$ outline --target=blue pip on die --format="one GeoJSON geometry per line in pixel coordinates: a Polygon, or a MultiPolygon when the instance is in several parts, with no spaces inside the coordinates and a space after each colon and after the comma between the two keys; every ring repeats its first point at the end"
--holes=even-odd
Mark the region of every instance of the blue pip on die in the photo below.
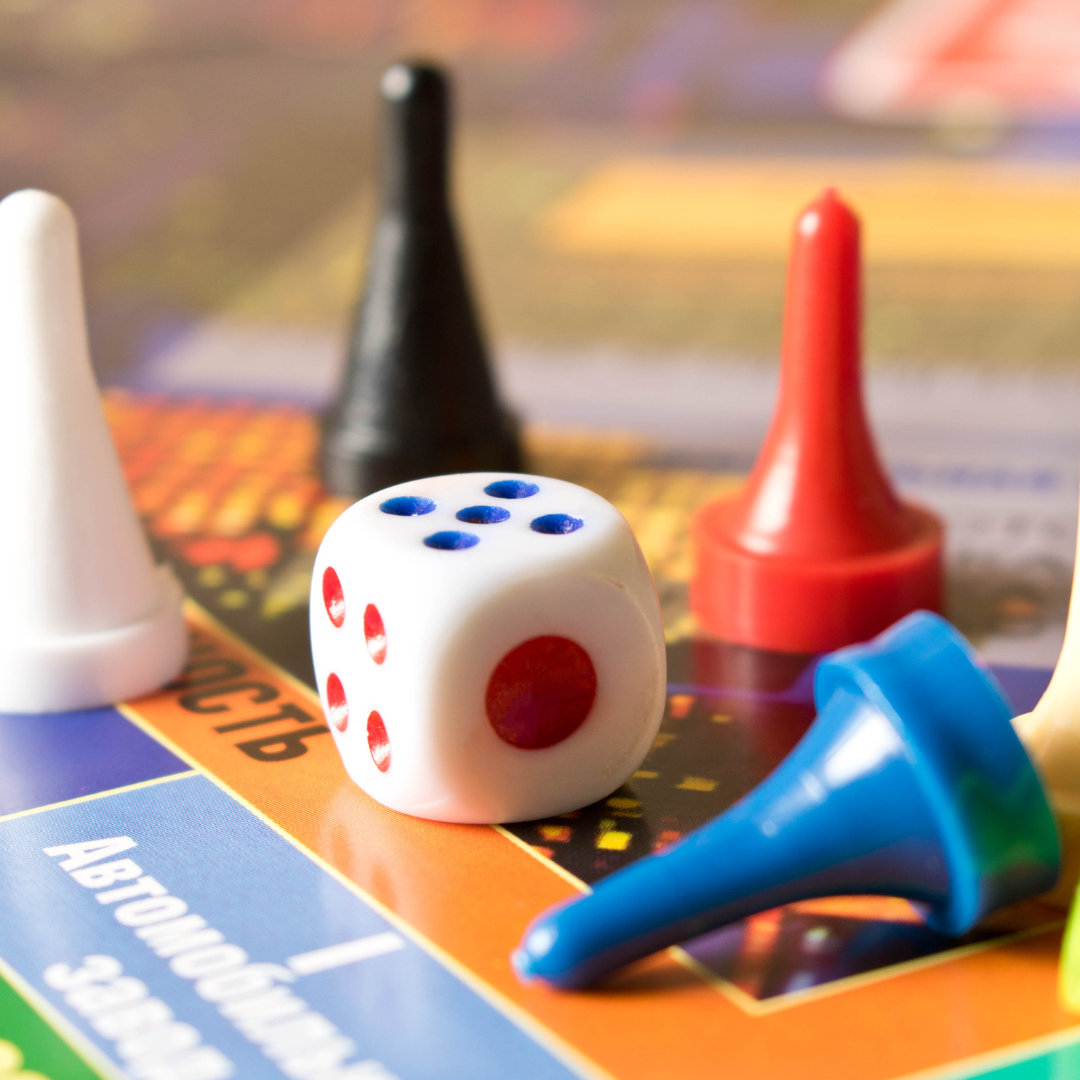
{"type": "Polygon", "coordinates": [[[818,717],[798,745],[764,782],[724,814],[666,849],[602,880],[590,896],[554,908],[533,921],[512,960],[520,975],[566,988],[582,987],[629,962],[761,910],[804,899],[841,894],[878,894],[904,897],[926,905],[928,925],[946,935],[962,935],[992,910],[1050,889],[1058,875],[1060,854],[1056,824],[1038,776],[1011,723],[1011,711],[995,681],[962,636],[940,616],[917,611],[866,644],[840,650],[823,660],[814,675],[818,717]]]}
{"type": "Polygon", "coordinates": [[[413,480],[373,494],[352,505],[332,524],[315,558],[310,610],[313,659],[322,703],[345,768],[356,783],[379,802],[398,811],[435,820],[480,823],[526,820],[563,813],[605,797],[627,780],[644,758],[658,731],[665,703],[666,655],[658,601],[649,571],[628,523],[614,506],[591,491],[564,481],[520,474],[472,473],[413,480]]]}

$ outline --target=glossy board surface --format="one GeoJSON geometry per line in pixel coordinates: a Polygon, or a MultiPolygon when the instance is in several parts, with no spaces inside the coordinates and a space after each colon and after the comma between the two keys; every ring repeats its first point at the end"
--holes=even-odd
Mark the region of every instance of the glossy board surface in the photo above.
{"type": "MultiPolygon", "coordinates": [[[[274,898],[293,877],[308,898],[301,951],[395,932],[425,955],[412,969],[447,993],[421,996],[437,1015],[487,1016],[520,1032],[492,1042],[499,1061],[524,1061],[523,1077],[564,1068],[585,1077],[713,1077],[720,1060],[731,1077],[884,1080],[946,1067],[950,1076],[976,1076],[1022,1060],[1067,1064],[1076,1023],[1056,1006],[1056,969],[1061,911],[1034,904],[1010,908],[956,941],[930,930],[920,906],[898,898],[824,897],[755,914],[646,962],[601,991],[569,996],[519,985],[506,959],[532,917],[714,818],[764,779],[802,737],[813,717],[814,660],[683,638],[669,645],[669,692],[661,732],[637,774],[611,798],[571,815],[501,830],[416,821],[376,806],[346,777],[312,688],[294,676],[310,670],[302,639],[310,560],[334,507],[312,482],[312,420],[296,409],[176,403],[127,397],[109,402],[128,476],[160,556],[170,557],[189,591],[259,652],[197,606],[188,609],[193,656],[180,683],[104,717],[93,751],[71,745],[71,759],[101,765],[98,785],[52,783],[62,773],[33,734],[0,759],[0,791],[31,790],[31,796],[5,812],[0,828],[45,829],[47,820],[84,821],[98,803],[113,822],[148,781],[162,828],[174,828],[171,789],[196,793],[175,807],[204,852],[216,852],[218,817],[227,835],[269,836],[263,849],[279,852],[258,871],[241,861],[234,887],[261,898],[237,938],[210,894],[221,870],[207,862],[206,905],[191,908],[233,944],[276,963],[301,954],[276,935],[274,898]],[[289,581],[303,577],[303,607],[290,606],[289,581]],[[320,906],[310,882],[328,883],[318,896],[353,897],[320,906]],[[118,758],[138,763],[115,777],[105,763],[118,758]],[[36,765],[49,781],[38,790],[28,783],[36,765]]],[[[134,964],[161,964],[164,983],[191,988],[133,933],[115,940],[108,910],[37,849],[18,845],[0,870],[4,889],[13,897],[20,877],[48,883],[45,899],[66,893],[69,910],[32,900],[13,911],[40,939],[62,924],[64,939],[134,964]]],[[[41,989],[36,958],[10,962],[14,943],[0,947],[3,977],[63,1044],[76,1047],[105,1076],[117,1069],[62,999],[41,989]]],[[[1030,669],[996,669],[1016,711],[1033,707],[1050,673],[1030,669]]],[[[299,992],[303,980],[346,977],[345,967],[286,985],[357,1045],[362,1051],[368,1028],[299,992]]],[[[188,879],[158,875],[138,847],[123,853],[175,893],[188,879]]],[[[273,1061],[247,1042],[255,1080],[280,1074],[273,1061]]],[[[5,745],[27,729],[24,718],[3,718],[5,745]]],[[[355,973],[398,962],[391,953],[356,962],[355,973]]]]}

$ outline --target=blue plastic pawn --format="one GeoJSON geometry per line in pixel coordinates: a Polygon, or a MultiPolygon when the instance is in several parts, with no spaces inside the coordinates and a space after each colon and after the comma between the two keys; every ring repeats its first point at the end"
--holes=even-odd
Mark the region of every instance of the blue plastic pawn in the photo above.
{"type": "Polygon", "coordinates": [[[1043,892],[1054,884],[1060,867],[1057,828],[1038,777],[1010,722],[1011,711],[995,681],[960,634],[945,619],[916,611],[868,643],[838,651],[820,663],[814,683],[819,716],[794,751],[760,786],[721,816],[665,850],[602,880],[591,895],[553,908],[531,924],[512,960],[520,976],[568,988],[584,987],[625,964],[761,910],[809,898],[843,894],[900,896],[929,905],[928,925],[941,933],[960,936],[997,907],[1043,892]]]}

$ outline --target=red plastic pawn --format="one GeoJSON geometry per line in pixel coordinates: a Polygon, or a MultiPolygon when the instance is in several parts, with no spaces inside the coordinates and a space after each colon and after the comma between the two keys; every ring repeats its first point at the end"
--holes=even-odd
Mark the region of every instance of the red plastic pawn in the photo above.
{"type": "Polygon", "coordinates": [[[708,504],[697,513],[691,528],[697,556],[690,603],[702,627],[723,639],[768,650],[808,653],[828,651],[870,638],[915,608],[940,609],[943,526],[931,512],[898,500],[879,462],[863,407],[860,368],[861,317],[859,223],[852,211],[829,188],[799,216],[796,226],[788,277],[778,405],[766,441],[747,484],[737,495],[708,504]]]}

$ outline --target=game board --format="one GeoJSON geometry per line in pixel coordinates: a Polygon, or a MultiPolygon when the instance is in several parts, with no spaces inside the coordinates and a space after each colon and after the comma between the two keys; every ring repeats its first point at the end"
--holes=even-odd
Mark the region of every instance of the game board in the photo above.
{"type": "MultiPolygon", "coordinates": [[[[342,504],[324,496],[312,470],[318,425],[301,408],[173,400],[112,392],[106,405],[135,499],[159,554],[172,560],[188,589],[193,654],[184,678],[153,697],[76,716],[0,717],[0,847],[8,872],[0,888],[0,1051],[49,1077],[117,1077],[128,1045],[94,1032],[92,1007],[48,984],[46,967],[108,955],[195,1032],[189,1071],[154,1074],[197,1076],[224,1055],[244,1078],[281,1075],[271,1053],[295,1070],[315,1066],[258,1041],[258,1030],[224,1014],[68,875],[43,849],[125,835],[137,843],[124,854],[254,963],[279,965],[279,987],[324,1020],[313,1050],[327,1055],[325,1076],[616,1077],[874,1078],[1066,1075],[1080,1063],[1080,1027],[1057,1007],[1055,979],[1062,912],[1037,902],[1009,909],[959,942],[929,932],[914,904],[887,898],[836,898],[766,912],[652,959],[592,993],[564,994],[518,984],[506,959],[532,915],[714,816],[757,783],[797,741],[811,719],[812,658],[757,653],[701,639],[685,611],[686,519],[692,507],[739,482],[735,476],[645,467],[630,440],[530,436],[531,469],[587,484],[616,502],[632,522],[656,576],[669,636],[669,700],[661,733],[634,779],[604,802],[557,819],[496,828],[446,825],[403,817],[376,805],[347,779],[311,688],[306,633],[308,579],[315,548],[342,504]]],[[[1035,703],[1050,673],[1007,667],[997,671],[1018,710],[1035,703]]]]}

